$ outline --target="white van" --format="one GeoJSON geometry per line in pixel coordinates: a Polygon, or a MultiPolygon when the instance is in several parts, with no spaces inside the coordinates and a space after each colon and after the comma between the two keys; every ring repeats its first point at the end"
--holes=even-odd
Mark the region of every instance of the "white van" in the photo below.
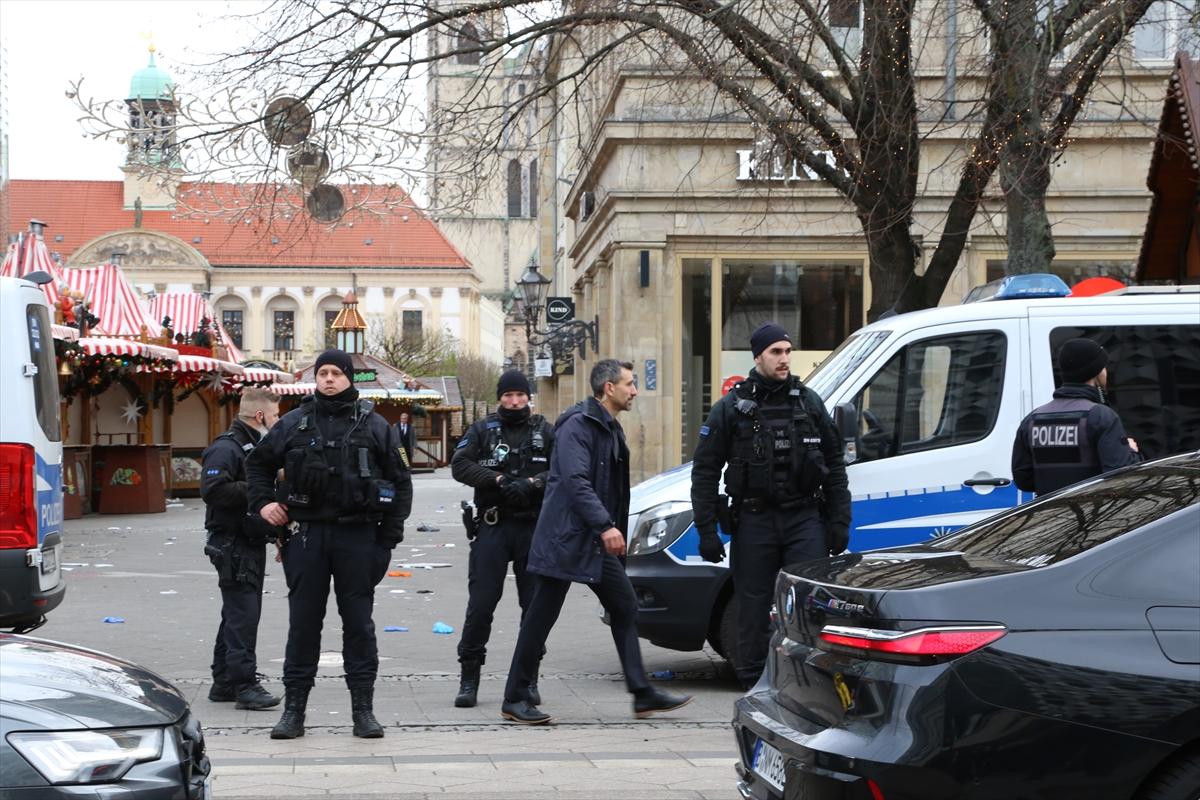
{"type": "MultiPolygon", "coordinates": [[[[853,498],[850,548],[856,551],[911,543],[948,533],[1032,498],[1012,485],[1011,452],[1017,426],[1033,408],[1048,401],[1059,382],[1053,356],[1069,338],[1087,337],[1103,345],[1110,356],[1107,398],[1147,459],[1200,448],[1200,287],[1134,287],[1095,297],[1067,297],[1068,287],[1053,276],[1020,276],[974,292],[965,304],[891,316],[856,331],[804,381],[823,398],[842,430],[858,432],[847,441],[849,487],[853,498]]],[[[697,534],[690,520],[690,463],[634,487],[629,521],[628,572],[639,597],[639,629],[643,637],[668,648],[696,651],[707,639],[725,656],[733,627],[728,569],[700,559],[697,534]]]]}
{"type": "Polygon", "coordinates": [[[61,568],[63,507],[60,407],[50,309],[42,290],[29,279],[0,277],[0,478],[0,627],[27,631],[40,624],[46,614],[62,601],[65,591],[61,568]]]}

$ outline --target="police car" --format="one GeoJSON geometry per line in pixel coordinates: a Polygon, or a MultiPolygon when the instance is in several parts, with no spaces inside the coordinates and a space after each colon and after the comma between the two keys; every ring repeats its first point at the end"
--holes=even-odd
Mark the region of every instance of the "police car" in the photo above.
{"type": "Polygon", "coordinates": [[[0,415],[0,627],[28,631],[44,621],[44,616],[62,601],[65,591],[61,568],[63,508],[60,408],[50,310],[44,295],[34,280],[45,273],[34,273],[24,278],[0,278],[0,382],[3,386],[3,411],[0,415]]]}
{"type": "MultiPolygon", "coordinates": [[[[1010,277],[973,291],[963,305],[913,312],[880,320],[853,333],[804,382],[823,398],[839,429],[848,433],[846,445],[853,518],[849,548],[856,551],[907,544],[941,536],[1032,498],[1012,484],[1011,455],[1016,428],[1031,409],[1048,401],[1058,382],[1054,356],[1066,340],[1082,336],[1100,343],[1109,353],[1109,401],[1147,459],[1200,448],[1200,287],[1131,287],[1095,297],[1070,297],[1068,287],[1052,274],[1010,277]]],[[[726,659],[732,655],[735,625],[728,565],[703,562],[690,506],[690,463],[638,484],[632,491],[627,570],[639,598],[639,633],[657,645],[678,650],[699,650],[706,640],[726,659]]]]}

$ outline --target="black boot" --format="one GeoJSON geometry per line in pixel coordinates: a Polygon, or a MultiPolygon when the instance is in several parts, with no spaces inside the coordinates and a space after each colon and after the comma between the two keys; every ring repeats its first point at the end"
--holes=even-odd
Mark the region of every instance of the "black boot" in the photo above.
{"type": "Polygon", "coordinates": [[[384,730],[373,714],[373,686],[351,688],[353,735],[360,738],[383,738],[384,730]]]}
{"type": "Polygon", "coordinates": [[[454,701],[454,706],[460,708],[469,708],[477,705],[477,694],[480,680],[481,662],[477,661],[463,661],[461,665],[461,674],[459,691],[454,701]]]}
{"type": "Polygon", "coordinates": [[[285,687],[284,710],[279,721],[272,730],[270,735],[271,739],[292,739],[304,736],[305,712],[310,688],[292,687],[285,687]]]}
{"type": "Polygon", "coordinates": [[[245,710],[265,710],[277,706],[280,702],[280,698],[269,693],[259,682],[255,681],[238,687],[236,702],[235,708],[245,710]]]}

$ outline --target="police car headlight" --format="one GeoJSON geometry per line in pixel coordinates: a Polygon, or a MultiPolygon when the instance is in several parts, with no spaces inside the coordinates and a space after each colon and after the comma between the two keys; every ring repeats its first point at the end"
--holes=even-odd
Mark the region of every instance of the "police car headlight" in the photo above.
{"type": "Polygon", "coordinates": [[[19,753],[51,784],[81,784],[118,782],[135,764],[160,759],[163,747],[163,730],[159,728],[144,729],[17,732],[10,733],[7,738],[10,745],[19,753]]]}
{"type": "Polygon", "coordinates": [[[650,554],[664,549],[672,544],[692,525],[693,519],[691,503],[674,501],[652,507],[640,515],[634,533],[630,538],[627,551],[629,556],[650,554]]]}

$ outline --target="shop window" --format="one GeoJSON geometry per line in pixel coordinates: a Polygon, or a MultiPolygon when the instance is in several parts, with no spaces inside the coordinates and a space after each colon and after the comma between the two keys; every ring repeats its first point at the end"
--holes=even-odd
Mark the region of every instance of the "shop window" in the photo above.
{"type": "Polygon", "coordinates": [[[816,263],[792,261],[724,260],[722,278],[722,350],[727,351],[748,351],[750,333],[763,322],[776,321],[792,334],[795,351],[829,351],[834,349],[851,333],[861,327],[863,314],[863,279],[861,263],[816,263]]]}
{"type": "Polygon", "coordinates": [[[522,216],[522,170],[520,162],[515,159],[508,161],[507,170],[507,217],[514,218],[522,216]]]}
{"type": "Polygon", "coordinates": [[[1196,12],[1196,0],[1175,0],[1171,2],[1159,2],[1151,4],[1142,18],[1134,28],[1132,40],[1135,57],[1141,61],[1170,61],[1178,51],[1184,51],[1195,57],[1200,56],[1200,25],[1193,19],[1196,12]]]}
{"type": "Polygon", "coordinates": [[[221,320],[222,326],[228,335],[233,345],[240,349],[243,347],[243,311],[240,309],[223,309],[221,312],[221,320]]]}
{"type": "MultiPolygon", "coordinates": [[[[1064,260],[1054,260],[1050,267],[1050,272],[1062,278],[1069,287],[1081,281],[1092,277],[1110,277],[1128,285],[1134,283],[1134,276],[1136,265],[1133,261],[1111,260],[1064,260]]],[[[1005,277],[1008,263],[1004,260],[988,260],[986,264],[986,281],[993,281],[1005,277]]]]}
{"type": "Polygon", "coordinates": [[[471,48],[479,48],[482,41],[477,28],[472,23],[468,22],[461,27],[457,38],[456,49],[463,52],[459,52],[456,57],[456,63],[466,65],[479,65],[481,61],[481,51],[471,48]]]}
{"type": "Polygon", "coordinates": [[[1000,407],[1005,367],[1007,339],[1002,332],[990,331],[926,339],[904,347],[876,374],[854,401],[859,412],[860,434],[858,461],[869,461],[979,441],[992,431],[1000,407]]]}
{"type": "Polygon", "coordinates": [[[323,339],[324,349],[330,349],[337,347],[337,339],[336,334],[332,327],[339,313],[339,309],[325,309],[323,313],[323,339]]]}
{"type": "Polygon", "coordinates": [[[273,350],[277,352],[284,351],[292,351],[294,342],[295,312],[290,310],[277,310],[273,312],[272,327],[273,350]]]}
{"type": "Polygon", "coordinates": [[[402,321],[401,334],[403,340],[417,339],[421,339],[423,335],[422,310],[402,310],[402,321]]]}

